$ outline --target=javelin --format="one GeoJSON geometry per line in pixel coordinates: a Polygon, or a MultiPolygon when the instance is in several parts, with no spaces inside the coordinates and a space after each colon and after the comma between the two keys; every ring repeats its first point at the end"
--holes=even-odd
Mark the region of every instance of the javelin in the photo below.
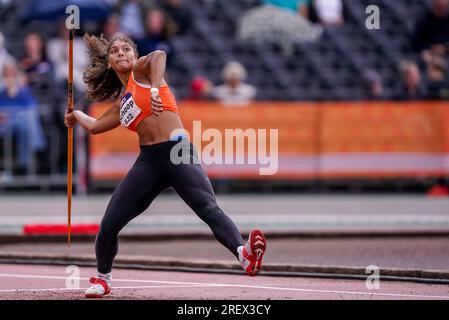
{"type": "MultiPolygon", "coordinates": [[[[68,217],[68,245],[70,248],[71,240],[71,224],[72,190],[72,181],[73,159],[73,128],[68,128],[67,161],[67,183],[68,217]]],[[[68,113],[73,112],[73,106],[74,102],[73,97],[73,48],[74,30],[72,27],[69,31],[68,66],[68,113]]]]}

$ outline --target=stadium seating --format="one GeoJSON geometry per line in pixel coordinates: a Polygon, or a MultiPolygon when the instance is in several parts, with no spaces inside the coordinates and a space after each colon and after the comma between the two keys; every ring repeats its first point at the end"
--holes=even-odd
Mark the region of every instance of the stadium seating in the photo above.
{"type": "MultiPolygon", "coordinates": [[[[361,77],[364,69],[374,69],[382,76],[388,97],[392,97],[399,88],[397,67],[400,59],[407,57],[415,57],[411,47],[411,36],[416,23],[426,6],[425,0],[375,0],[343,0],[344,5],[345,25],[341,27],[326,27],[321,40],[313,44],[296,44],[292,55],[286,55],[278,45],[269,43],[245,44],[237,43],[235,35],[237,23],[246,10],[260,5],[260,0],[221,1],[209,0],[190,0],[184,2],[191,8],[193,22],[191,27],[185,34],[174,37],[173,42],[175,54],[169,67],[169,80],[180,100],[188,96],[189,82],[194,76],[201,75],[206,77],[216,84],[221,81],[220,72],[224,64],[232,59],[242,62],[248,70],[248,82],[260,88],[257,99],[262,100],[356,100],[364,99],[361,77]],[[366,30],[365,25],[366,14],[364,9],[371,4],[379,5],[381,12],[381,30],[366,30]]],[[[9,49],[15,56],[19,56],[22,48],[21,31],[13,11],[0,25],[8,38],[9,49]]]]}
{"type": "Polygon", "coordinates": [[[411,46],[411,37],[416,23],[425,8],[425,1],[398,0],[394,1],[383,0],[373,1],[344,1],[345,13],[345,25],[341,27],[326,27],[322,38],[316,44],[296,44],[293,55],[285,55],[277,45],[268,43],[240,45],[235,40],[236,23],[246,10],[260,4],[258,0],[235,1],[214,1],[192,0],[188,2],[194,14],[194,26],[185,36],[174,39],[174,44],[179,57],[174,65],[173,75],[178,75],[177,70],[187,71],[182,78],[171,77],[178,89],[178,93],[181,97],[187,94],[189,77],[196,75],[204,75],[216,83],[220,80],[220,70],[223,64],[230,60],[240,61],[247,67],[249,75],[248,82],[260,88],[257,98],[263,100],[359,100],[364,98],[361,77],[364,69],[374,69],[382,76],[386,89],[386,97],[393,97],[399,85],[397,65],[403,57],[414,57],[411,46]],[[381,8],[381,30],[366,30],[365,25],[366,14],[364,9],[373,2],[381,8]]]}

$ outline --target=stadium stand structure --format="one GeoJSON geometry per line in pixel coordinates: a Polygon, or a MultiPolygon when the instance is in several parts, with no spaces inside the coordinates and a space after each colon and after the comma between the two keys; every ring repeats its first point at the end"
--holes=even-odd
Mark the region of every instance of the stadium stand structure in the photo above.
{"type": "MultiPolygon", "coordinates": [[[[382,76],[387,98],[394,97],[400,83],[399,79],[398,64],[401,59],[417,57],[412,48],[412,37],[414,28],[426,6],[425,0],[405,0],[361,0],[357,1],[343,0],[345,23],[342,27],[325,27],[323,35],[319,41],[313,44],[299,43],[295,45],[293,54],[286,56],[278,45],[267,43],[239,44],[236,39],[236,29],[239,20],[246,11],[261,4],[259,0],[224,1],[190,0],[185,2],[191,9],[193,22],[191,28],[184,33],[173,38],[172,43],[176,53],[169,68],[169,80],[180,100],[187,97],[189,92],[189,82],[194,76],[201,75],[206,77],[216,84],[220,82],[220,71],[225,63],[232,60],[240,61],[248,70],[248,82],[259,88],[257,100],[363,100],[363,91],[362,74],[365,69],[374,69],[382,76]],[[366,7],[372,4],[379,5],[381,12],[381,30],[369,30],[365,28],[366,7]]],[[[9,49],[16,57],[21,55],[25,30],[30,30],[20,25],[18,17],[20,9],[19,5],[2,15],[1,28],[6,36],[9,49]]],[[[43,24],[38,30],[43,33],[54,34],[53,26],[43,24]]],[[[56,98],[43,92],[37,92],[41,101],[56,98]]]]}
{"type": "Polygon", "coordinates": [[[361,78],[364,69],[374,69],[381,75],[385,85],[386,97],[393,97],[398,89],[398,63],[404,57],[414,57],[411,44],[411,39],[416,22],[425,9],[425,1],[401,0],[390,1],[386,0],[374,1],[381,8],[381,30],[368,30],[365,26],[366,15],[365,10],[373,1],[363,0],[359,1],[344,0],[345,24],[341,27],[325,27],[323,36],[316,44],[296,44],[294,54],[287,56],[277,44],[263,43],[242,45],[237,43],[235,35],[238,21],[245,11],[260,4],[259,0],[227,1],[188,0],[192,10],[194,23],[192,29],[184,35],[173,40],[173,44],[178,54],[170,73],[170,80],[178,90],[178,95],[182,98],[188,95],[188,80],[197,75],[206,76],[215,83],[220,82],[220,69],[227,61],[236,60],[244,64],[248,71],[248,82],[260,88],[257,99],[263,100],[360,100],[364,98],[361,78]]]}

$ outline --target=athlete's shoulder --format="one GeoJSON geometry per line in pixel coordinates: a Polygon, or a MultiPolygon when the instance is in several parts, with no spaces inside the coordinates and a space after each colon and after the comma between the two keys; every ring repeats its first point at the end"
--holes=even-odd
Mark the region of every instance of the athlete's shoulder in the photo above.
{"type": "Polygon", "coordinates": [[[147,79],[147,75],[149,74],[150,70],[150,64],[148,60],[148,56],[144,56],[139,58],[138,59],[134,65],[132,70],[133,80],[139,82],[145,82],[144,79],[147,79]]]}
{"type": "Polygon", "coordinates": [[[146,63],[147,56],[141,56],[143,57],[139,57],[133,66],[133,71],[135,72],[141,70],[145,65],[145,61],[146,63]]]}
{"type": "Polygon", "coordinates": [[[122,103],[122,99],[124,98],[126,92],[124,91],[123,90],[119,97],[113,100],[112,101],[112,106],[115,108],[120,109],[122,103]]]}
{"type": "Polygon", "coordinates": [[[133,70],[139,72],[143,72],[147,71],[150,67],[151,61],[153,58],[162,56],[166,57],[166,53],[164,51],[160,50],[156,50],[148,54],[137,59],[137,60],[133,67],[133,70]]]}

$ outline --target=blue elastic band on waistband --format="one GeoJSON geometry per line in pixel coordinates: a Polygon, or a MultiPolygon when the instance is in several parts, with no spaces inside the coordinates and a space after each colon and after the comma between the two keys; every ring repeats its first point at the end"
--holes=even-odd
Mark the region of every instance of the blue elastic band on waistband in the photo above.
{"type": "Polygon", "coordinates": [[[180,141],[186,139],[187,139],[187,134],[185,133],[180,133],[175,135],[174,135],[170,137],[170,141],[180,141]]]}

